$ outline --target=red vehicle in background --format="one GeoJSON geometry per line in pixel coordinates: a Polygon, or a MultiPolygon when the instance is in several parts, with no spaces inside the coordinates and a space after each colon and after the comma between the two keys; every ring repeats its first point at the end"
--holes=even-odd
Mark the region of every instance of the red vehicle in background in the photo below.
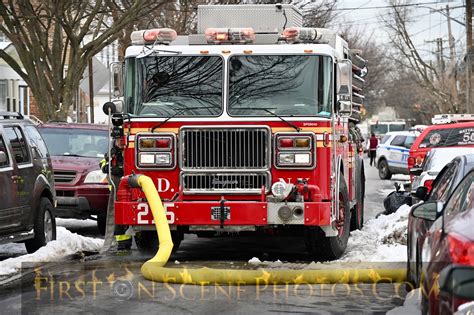
{"type": "Polygon", "coordinates": [[[108,147],[108,131],[107,126],[94,124],[68,123],[59,123],[55,122],[42,124],[38,128],[48,147],[51,157],[54,173],[54,178],[57,194],[57,206],[55,210],[56,216],[62,218],[89,219],[92,215],[97,216],[97,222],[100,234],[105,234],[105,222],[109,191],[106,175],[100,169],[99,163],[103,159],[108,147]]]}
{"type": "MultiPolygon", "coordinates": [[[[410,171],[415,166],[419,166],[422,164],[426,154],[434,148],[451,147],[474,147],[474,121],[470,122],[442,124],[443,125],[434,125],[427,127],[415,141],[410,149],[408,161],[408,167],[410,171]]],[[[413,176],[410,177],[413,181],[413,176]]]]}

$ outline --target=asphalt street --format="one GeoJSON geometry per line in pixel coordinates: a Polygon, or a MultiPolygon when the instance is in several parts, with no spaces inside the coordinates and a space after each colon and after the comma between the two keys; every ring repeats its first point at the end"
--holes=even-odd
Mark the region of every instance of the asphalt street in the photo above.
{"type": "MultiPolygon", "coordinates": [[[[202,314],[227,313],[238,314],[261,313],[301,313],[334,314],[358,313],[383,314],[393,308],[402,304],[406,293],[402,284],[388,283],[348,285],[340,283],[335,285],[311,285],[307,284],[295,285],[224,286],[185,285],[153,283],[143,278],[140,273],[140,266],[148,258],[134,250],[106,256],[94,256],[48,266],[36,273],[29,271],[23,278],[21,285],[0,289],[0,307],[2,314],[10,314],[38,312],[45,314],[75,312],[110,314],[151,313],[197,313],[202,314]]],[[[304,242],[300,239],[287,238],[277,241],[272,237],[246,237],[200,238],[193,235],[186,237],[178,251],[172,255],[169,263],[175,267],[190,266],[203,266],[233,268],[247,268],[249,259],[257,257],[261,260],[291,262],[296,266],[308,264],[313,260],[305,253],[304,242]]],[[[380,180],[376,168],[369,166],[366,159],[366,189],[365,220],[369,220],[383,210],[382,199],[392,190],[396,181],[402,182],[408,178],[400,175],[392,180],[380,180]]],[[[85,226],[71,231],[86,235],[97,236],[94,226],[85,226]]]]}

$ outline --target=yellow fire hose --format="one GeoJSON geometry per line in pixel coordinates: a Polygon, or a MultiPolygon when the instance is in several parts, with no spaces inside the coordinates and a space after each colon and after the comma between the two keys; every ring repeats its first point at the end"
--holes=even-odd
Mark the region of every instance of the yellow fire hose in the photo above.
{"type": "Polygon", "coordinates": [[[348,284],[353,283],[404,282],[406,278],[406,269],[341,269],[305,270],[271,269],[246,270],[201,268],[197,269],[179,268],[164,268],[172,252],[173,244],[170,231],[165,212],[159,195],[151,178],[143,175],[137,175],[130,179],[131,186],[139,186],[145,194],[151,209],[158,235],[159,247],[157,254],[142,265],[141,272],[146,279],[157,282],[181,283],[206,285],[207,284],[239,285],[286,284],[320,284],[341,283],[348,284]]]}

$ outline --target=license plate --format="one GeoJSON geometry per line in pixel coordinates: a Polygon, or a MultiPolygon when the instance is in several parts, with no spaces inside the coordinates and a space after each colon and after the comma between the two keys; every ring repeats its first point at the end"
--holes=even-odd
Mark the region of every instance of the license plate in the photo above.
{"type": "MultiPolygon", "coordinates": [[[[220,221],[221,215],[221,207],[211,207],[211,220],[220,221]]],[[[230,220],[230,207],[224,207],[224,214],[225,220],[230,220]]]]}

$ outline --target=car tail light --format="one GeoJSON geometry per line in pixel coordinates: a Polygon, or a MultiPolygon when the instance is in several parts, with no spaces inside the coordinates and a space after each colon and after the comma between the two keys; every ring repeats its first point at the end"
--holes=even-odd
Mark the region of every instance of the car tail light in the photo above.
{"type": "Polygon", "coordinates": [[[433,180],[427,180],[425,181],[423,186],[427,187],[428,189],[428,193],[430,192],[432,188],[433,180]]]}
{"type": "Polygon", "coordinates": [[[315,156],[313,148],[315,144],[315,138],[314,134],[300,134],[284,133],[275,135],[276,143],[275,162],[276,166],[281,167],[295,168],[302,167],[306,168],[315,166],[315,156]]]}
{"type": "Polygon", "coordinates": [[[255,31],[251,28],[208,28],[205,32],[205,37],[208,43],[212,44],[235,43],[242,43],[240,44],[250,43],[255,40],[255,31]]]}
{"type": "Polygon", "coordinates": [[[449,234],[447,237],[449,245],[449,253],[453,263],[456,263],[464,265],[474,266],[474,242],[465,239],[459,235],[449,234]]]}
{"type": "Polygon", "coordinates": [[[137,165],[140,168],[174,168],[176,164],[176,138],[174,134],[139,134],[136,141],[137,165]]]}
{"type": "Polygon", "coordinates": [[[130,36],[132,44],[136,45],[153,44],[157,43],[168,44],[177,38],[177,34],[175,30],[167,28],[161,28],[159,29],[141,30],[132,32],[130,36]]]}

